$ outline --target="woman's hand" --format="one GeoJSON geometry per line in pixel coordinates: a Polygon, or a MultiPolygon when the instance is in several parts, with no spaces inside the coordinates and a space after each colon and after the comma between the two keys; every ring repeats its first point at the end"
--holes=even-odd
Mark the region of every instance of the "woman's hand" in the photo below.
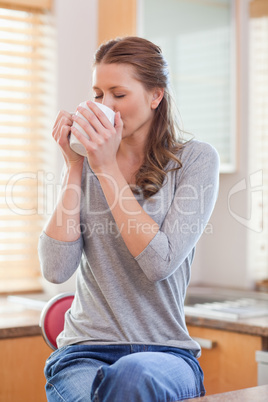
{"type": "Polygon", "coordinates": [[[113,165],[117,163],[116,156],[121,141],[122,135],[123,123],[120,117],[120,113],[118,111],[115,115],[115,125],[113,126],[103,112],[94,103],[89,101],[87,104],[90,109],[93,113],[84,108],[79,106],[78,111],[88,120],[86,121],[76,115],[72,115],[72,119],[80,125],[88,135],[89,139],[84,137],[75,127],[71,127],[71,131],[79,141],[83,144],[87,151],[87,158],[92,169],[96,174],[101,173],[109,173],[109,168],[113,165]]]}
{"type": "Polygon", "coordinates": [[[67,166],[78,163],[83,162],[84,156],[79,155],[70,148],[69,141],[69,136],[71,129],[73,123],[72,114],[65,111],[60,111],[57,116],[53,129],[52,135],[54,139],[60,147],[64,157],[67,166]]]}

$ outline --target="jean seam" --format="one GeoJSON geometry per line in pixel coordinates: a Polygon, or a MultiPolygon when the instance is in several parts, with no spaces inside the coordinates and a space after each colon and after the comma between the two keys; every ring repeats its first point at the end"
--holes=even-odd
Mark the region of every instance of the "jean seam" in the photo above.
{"type": "Polygon", "coordinates": [[[61,348],[56,350],[50,355],[46,361],[44,369],[44,374],[47,381],[48,383],[51,378],[52,378],[54,374],[53,369],[54,363],[52,363],[56,356],[58,360],[58,355],[59,355],[63,352],[69,347],[67,346],[65,346],[61,348]]]}
{"type": "Polygon", "coordinates": [[[97,371],[97,375],[100,377],[101,381],[103,380],[104,376],[102,368],[102,365],[97,371]]]}
{"type": "Polygon", "coordinates": [[[67,402],[59,393],[54,385],[50,383],[48,383],[46,384],[52,387],[54,391],[57,395],[62,401],[67,402]]]}
{"type": "MultiPolygon", "coordinates": [[[[103,371],[101,366],[97,371],[96,376],[98,376],[100,380],[100,382],[103,380],[104,376],[103,371]]],[[[98,386],[95,391],[93,397],[92,401],[95,402],[99,402],[99,398],[98,393],[99,386],[98,386]]]]}
{"type": "Polygon", "coordinates": [[[93,402],[99,402],[98,393],[97,395],[98,390],[99,389],[97,389],[94,394],[92,401],[93,402]]]}

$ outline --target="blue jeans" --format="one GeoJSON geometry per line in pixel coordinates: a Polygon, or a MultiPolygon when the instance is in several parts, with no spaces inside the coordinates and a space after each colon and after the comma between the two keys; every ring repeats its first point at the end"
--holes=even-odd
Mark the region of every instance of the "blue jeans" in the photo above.
{"type": "Polygon", "coordinates": [[[76,345],[64,347],[52,353],[46,362],[45,375],[47,380],[46,389],[48,402],[86,402],[90,401],[115,402],[168,402],[203,396],[205,392],[203,384],[203,373],[196,358],[188,351],[172,347],[133,344],[135,345],[76,345]]]}

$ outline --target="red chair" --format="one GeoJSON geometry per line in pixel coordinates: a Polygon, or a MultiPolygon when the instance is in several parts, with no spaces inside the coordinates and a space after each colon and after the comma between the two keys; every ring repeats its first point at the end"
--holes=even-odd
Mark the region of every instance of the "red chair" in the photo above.
{"type": "Polygon", "coordinates": [[[41,329],[43,337],[46,342],[53,350],[57,349],[56,339],[60,332],[63,330],[65,313],[71,306],[74,297],[74,293],[63,293],[56,296],[49,300],[42,310],[40,318],[39,325],[41,329]]]}

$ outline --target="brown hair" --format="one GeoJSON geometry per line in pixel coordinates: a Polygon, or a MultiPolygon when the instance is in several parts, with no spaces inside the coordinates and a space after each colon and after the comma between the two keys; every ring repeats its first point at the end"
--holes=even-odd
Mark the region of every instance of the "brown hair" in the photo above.
{"type": "Polygon", "coordinates": [[[169,77],[168,66],[163,56],[160,48],[148,40],[138,37],[125,37],[115,39],[101,45],[95,55],[94,66],[101,63],[112,64],[128,64],[134,67],[135,78],[141,82],[147,90],[151,90],[155,88],[164,88],[164,94],[163,98],[155,111],[155,115],[152,123],[145,150],[145,157],[142,165],[136,174],[136,185],[139,186],[145,198],[147,198],[155,194],[162,186],[167,173],[166,166],[170,159],[174,160],[177,164],[177,167],[168,170],[180,169],[182,165],[176,154],[183,145],[176,140],[178,128],[172,109],[172,101],[169,90],[169,77]]]}

